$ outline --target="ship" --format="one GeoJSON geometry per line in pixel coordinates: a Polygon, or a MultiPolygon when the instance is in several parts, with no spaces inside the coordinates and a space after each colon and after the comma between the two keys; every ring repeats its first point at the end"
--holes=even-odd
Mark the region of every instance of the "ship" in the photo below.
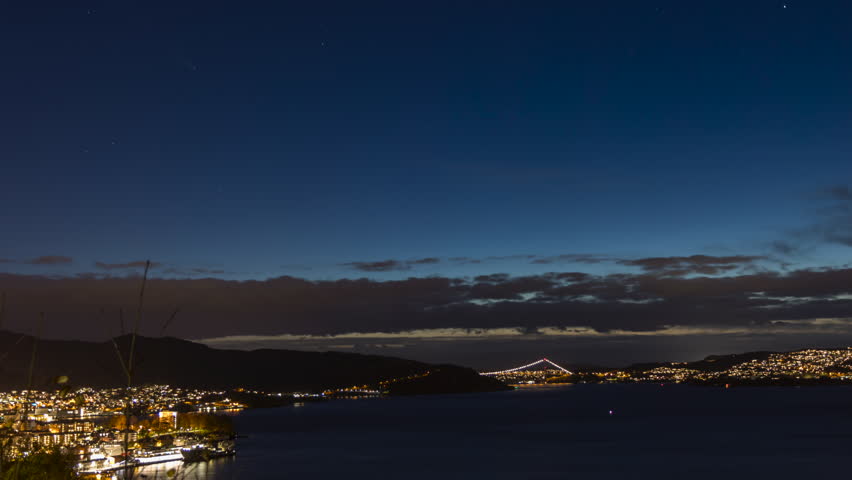
{"type": "Polygon", "coordinates": [[[191,463],[207,461],[213,459],[235,455],[235,451],[233,442],[221,442],[218,446],[214,447],[198,445],[188,448],[181,449],[181,454],[185,463],[191,463]]]}

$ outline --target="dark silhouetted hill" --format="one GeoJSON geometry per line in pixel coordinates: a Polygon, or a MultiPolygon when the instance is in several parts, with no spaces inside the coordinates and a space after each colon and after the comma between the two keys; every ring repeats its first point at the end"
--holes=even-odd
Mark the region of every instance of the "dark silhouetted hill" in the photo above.
{"type": "Polygon", "coordinates": [[[410,379],[404,379],[393,383],[388,386],[388,392],[392,395],[409,395],[439,393],[444,394],[458,393],[489,392],[497,390],[512,390],[512,388],[494,379],[480,375],[475,370],[449,365],[432,366],[427,375],[418,376],[410,379]]]}
{"type": "MultiPolygon", "coordinates": [[[[723,371],[739,364],[754,360],[766,360],[773,354],[779,352],[761,351],[734,354],[712,355],[698,361],[688,362],[676,365],[687,368],[706,372],[723,371]]],[[[630,365],[626,370],[637,371],[644,371],[659,367],[668,367],[673,365],[669,362],[655,362],[651,363],[643,363],[630,365]]]]}
{"type": "MultiPolygon", "coordinates": [[[[385,380],[423,374],[434,367],[429,364],[391,357],[331,352],[326,353],[267,349],[250,351],[215,349],[199,343],[173,338],[157,338],[137,337],[137,358],[134,379],[136,385],[159,384],[210,389],[228,389],[240,387],[248,389],[280,392],[299,391],[319,391],[324,389],[376,383],[385,380]]],[[[54,340],[38,340],[33,388],[43,389],[51,386],[56,376],[68,376],[71,384],[76,386],[109,387],[123,386],[126,382],[113,343],[54,340]]],[[[25,388],[33,341],[32,337],[6,332],[0,334],[0,388],[7,390],[25,388]]],[[[442,366],[441,370],[458,391],[482,391],[488,389],[479,375],[471,376],[470,370],[459,367],[442,366]],[[463,390],[466,383],[472,390],[463,390]]],[[[115,339],[125,357],[129,348],[130,336],[115,339]]],[[[501,389],[501,383],[485,378],[493,391],[501,389]]]]}

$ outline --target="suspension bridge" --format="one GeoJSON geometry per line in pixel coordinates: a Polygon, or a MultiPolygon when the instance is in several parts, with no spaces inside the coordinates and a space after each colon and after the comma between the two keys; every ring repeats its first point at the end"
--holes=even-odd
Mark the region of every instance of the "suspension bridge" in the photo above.
{"type": "Polygon", "coordinates": [[[527,381],[544,380],[549,376],[564,375],[570,375],[573,373],[565,368],[546,358],[543,358],[531,363],[516,367],[503,370],[484,372],[480,372],[480,375],[497,377],[501,380],[511,380],[516,381],[520,380],[527,381]],[[544,368],[534,368],[532,367],[543,366],[544,368]],[[552,375],[551,372],[555,373],[557,375],[552,375]]]}

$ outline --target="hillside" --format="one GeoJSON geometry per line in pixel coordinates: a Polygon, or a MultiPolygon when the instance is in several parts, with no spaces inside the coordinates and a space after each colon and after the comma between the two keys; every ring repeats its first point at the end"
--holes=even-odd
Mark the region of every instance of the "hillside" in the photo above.
{"type": "MultiPolygon", "coordinates": [[[[239,387],[269,391],[319,391],[323,389],[375,383],[379,381],[422,374],[434,367],[424,363],[389,357],[331,352],[310,352],[268,349],[249,351],[215,349],[199,343],[173,338],[156,338],[138,337],[134,384],[163,384],[210,389],[227,389],[239,387]]],[[[113,343],[52,340],[39,340],[37,350],[33,388],[49,387],[57,376],[65,375],[74,386],[115,387],[123,385],[125,381],[113,343]]],[[[26,386],[28,368],[33,342],[32,337],[0,331],[0,355],[4,356],[0,365],[0,389],[20,389],[26,386]]],[[[495,381],[486,386],[470,369],[441,365],[442,376],[453,377],[462,391],[468,382],[473,390],[499,390],[503,385],[495,381]]],[[[130,341],[129,335],[115,339],[122,352],[127,352],[130,341]]]]}

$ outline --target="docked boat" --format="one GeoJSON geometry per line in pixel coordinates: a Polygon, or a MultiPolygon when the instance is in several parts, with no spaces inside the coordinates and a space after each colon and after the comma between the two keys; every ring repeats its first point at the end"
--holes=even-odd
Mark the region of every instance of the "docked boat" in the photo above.
{"type": "Polygon", "coordinates": [[[136,462],[140,465],[160,463],[179,460],[183,459],[182,452],[177,449],[168,449],[159,451],[144,453],[135,457],[136,462]]]}
{"type": "Polygon", "coordinates": [[[223,457],[235,455],[235,450],[232,448],[214,448],[203,446],[196,446],[191,448],[185,448],[181,449],[181,454],[184,462],[189,463],[201,462],[223,457]]]}

